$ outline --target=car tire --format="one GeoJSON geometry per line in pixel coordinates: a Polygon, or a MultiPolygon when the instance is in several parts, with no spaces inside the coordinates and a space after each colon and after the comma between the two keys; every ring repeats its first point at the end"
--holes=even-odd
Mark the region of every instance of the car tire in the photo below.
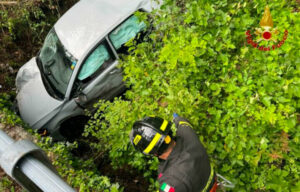
{"type": "Polygon", "coordinates": [[[72,142],[79,138],[82,134],[84,132],[84,128],[87,123],[89,119],[87,116],[75,116],[77,117],[73,117],[61,123],[60,130],[59,130],[61,135],[68,141],[72,142]]]}

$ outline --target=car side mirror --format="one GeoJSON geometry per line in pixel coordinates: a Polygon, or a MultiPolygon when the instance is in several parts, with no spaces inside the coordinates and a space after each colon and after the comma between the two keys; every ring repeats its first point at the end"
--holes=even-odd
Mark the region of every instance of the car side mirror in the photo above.
{"type": "Polygon", "coordinates": [[[83,93],[82,92],[74,99],[77,104],[81,107],[83,107],[83,106],[88,100],[87,96],[83,93]]]}

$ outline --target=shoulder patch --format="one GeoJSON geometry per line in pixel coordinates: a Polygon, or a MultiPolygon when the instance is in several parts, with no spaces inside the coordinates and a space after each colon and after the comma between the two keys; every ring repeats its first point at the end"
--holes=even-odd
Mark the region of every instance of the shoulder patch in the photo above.
{"type": "Polygon", "coordinates": [[[175,192],[175,189],[166,183],[165,182],[161,185],[160,189],[164,192],[175,192]]]}

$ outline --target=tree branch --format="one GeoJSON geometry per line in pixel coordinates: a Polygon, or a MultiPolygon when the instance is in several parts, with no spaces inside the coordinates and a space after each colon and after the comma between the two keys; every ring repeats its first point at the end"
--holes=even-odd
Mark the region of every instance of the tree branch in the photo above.
{"type": "Polygon", "coordinates": [[[15,5],[19,3],[16,1],[0,1],[0,4],[3,5],[15,5]]]}

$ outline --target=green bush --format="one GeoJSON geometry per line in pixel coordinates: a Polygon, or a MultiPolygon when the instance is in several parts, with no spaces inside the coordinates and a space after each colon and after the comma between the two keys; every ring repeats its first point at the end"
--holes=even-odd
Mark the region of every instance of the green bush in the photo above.
{"type": "Polygon", "coordinates": [[[12,108],[12,104],[11,100],[12,100],[14,94],[13,93],[9,94],[5,93],[1,93],[0,96],[0,123],[3,123],[7,125],[13,126],[17,124],[23,124],[23,123],[20,118],[15,115],[10,109],[12,108]]]}
{"type": "Polygon", "coordinates": [[[125,100],[117,99],[112,102],[100,101],[96,106],[99,110],[92,115],[92,119],[86,129],[85,134],[98,139],[92,146],[99,151],[109,151],[109,155],[113,165],[117,167],[128,164],[144,172],[144,176],[150,180],[153,185],[149,191],[153,191],[157,163],[156,159],[147,158],[133,150],[130,146],[128,135],[134,121],[148,115],[156,115],[171,120],[173,111],[177,113],[191,121],[201,140],[205,145],[212,161],[219,173],[236,183],[236,188],[232,191],[300,191],[299,173],[300,169],[299,158],[299,141],[300,137],[299,128],[300,66],[299,53],[300,21],[296,1],[283,1],[279,0],[269,1],[269,5],[275,27],[280,31],[279,39],[283,39],[283,33],[286,28],[289,32],[287,40],[280,48],[270,51],[260,51],[247,44],[245,32],[250,29],[253,35],[263,15],[266,2],[261,0],[245,0],[237,2],[222,0],[215,1],[209,0],[202,1],[188,0],[175,1],[171,0],[166,0],[163,8],[159,13],[151,15],[154,19],[155,30],[151,33],[149,41],[136,45],[132,41],[132,53],[128,56],[124,56],[121,64],[124,70],[124,78],[130,88],[125,95],[125,100]]]}
{"type": "Polygon", "coordinates": [[[4,61],[8,58],[9,62],[11,63],[29,59],[32,55],[36,54],[39,47],[43,41],[45,36],[54,23],[61,14],[57,11],[59,7],[51,0],[49,0],[44,4],[40,1],[21,1],[16,4],[11,5],[7,6],[2,5],[0,13],[1,20],[0,25],[1,30],[0,37],[1,44],[0,48],[5,53],[2,53],[4,61]],[[14,54],[18,54],[18,58],[11,57],[12,52],[14,54]]]}
{"type": "Polygon", "coordinates": [[[63,13],[72,5],[79,0],[70,0],[66,2],[58,0],[45,0],[37,1],[31,0],[27,1],[21,0],[15,4],[4,6],[5,4],[2,5],[0,13],[1,19],[0,23],[0,27],[2,32],[1,36],[7,35],[11,37],[11,40],[20,45],[25,44],[24,41],[28,45],[35,45],[38,43],[42,43],[46,34],[52,26],[63,13]]]}

